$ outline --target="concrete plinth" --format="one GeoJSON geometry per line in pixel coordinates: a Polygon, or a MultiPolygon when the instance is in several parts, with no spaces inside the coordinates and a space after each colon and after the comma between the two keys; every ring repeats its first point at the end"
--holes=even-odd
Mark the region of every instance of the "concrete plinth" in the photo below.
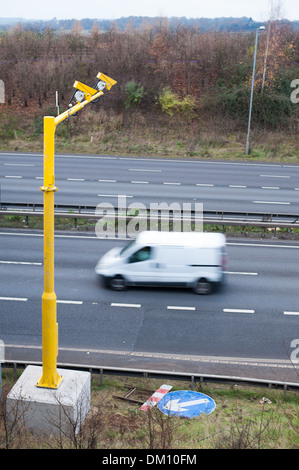
{"type": "Polygon", "coordinates": [[[90,398],[91,376],[89,372],[76,371],[64,369],[57,369],[58,374],[63,377],[62,383],[57,390],[37,387],[36,384],[42,374],[42,367],[36,366],[28,366],[7,396],[6,410],[8,415],[9,422],[13,422],[17,418],[18,422],[23,423],[29,429],[35,433],[58,433],[62,431],[67,434],[69,433],[78,432],[90,408],[90,398]]]}

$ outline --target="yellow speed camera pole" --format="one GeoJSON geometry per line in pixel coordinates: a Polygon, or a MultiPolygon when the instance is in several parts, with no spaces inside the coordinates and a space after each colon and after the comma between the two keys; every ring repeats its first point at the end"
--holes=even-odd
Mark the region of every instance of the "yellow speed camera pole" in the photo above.
{"type": "Polygon", "coordinates": [[[78,103],[65,112],[56,117],[48,116],[44,116],[44,182],[41,188],[44,194],[44,291],[42,297],[42,357],[43,367],[42,374],[35,386],[53,389],[58,389],[63,379],[57,372],[58,340],[57,305],[56,295],[54,289],[54,195],[56,190],[55,183],[54,158],[55,150],[55,131],[58,124],[80,110],[87,104],[97,99],[103,94],[102,89],[109,90],[117,82],[103,74],[100,73],[96,76],[99,80],[95,89],[76,81],[73,86],[79,91],[78,103]]]}

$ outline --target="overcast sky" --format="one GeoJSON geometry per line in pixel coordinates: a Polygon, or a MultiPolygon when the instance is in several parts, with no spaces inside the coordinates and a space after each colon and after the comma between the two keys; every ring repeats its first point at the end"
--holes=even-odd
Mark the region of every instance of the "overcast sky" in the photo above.
{"type": "Polygon", "coordinates": [[[130,16],[164,16],[169,17],[173,16],[190,18],[205,17],[209,18],[222,17],[251,17],[257,21],[263,21],[269,18],[271,1],[276,5],[281,4],[282,17],[291,20],[299,20],[299,0],[176,0],[86,0],[82,1],[70,0],[13,0],[9,1],[1,0],[0,17],[5,18],[18,17],[28,19],[51,19],[55,17],[59,19],[81,18],[115,19],[130,16]]]}

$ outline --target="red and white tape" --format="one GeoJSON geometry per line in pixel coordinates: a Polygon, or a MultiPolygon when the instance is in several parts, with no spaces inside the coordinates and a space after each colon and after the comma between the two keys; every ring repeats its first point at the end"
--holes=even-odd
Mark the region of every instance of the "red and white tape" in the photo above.
{"type": "Polygon", "coordinates": [[[164,395],[173,387],[165,384],[164,384],[140,407],[141,410],[146,411],[150,408],[154,407],[164,396],[164,395]]]}

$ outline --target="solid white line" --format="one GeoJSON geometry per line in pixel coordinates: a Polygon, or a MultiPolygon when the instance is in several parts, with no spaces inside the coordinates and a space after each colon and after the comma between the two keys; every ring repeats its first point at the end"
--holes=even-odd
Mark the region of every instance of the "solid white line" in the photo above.
{"type": "MultiPolygon", "coordinates": [[[[274,365],[278,367],[282,366],[284,368],[293,368],[294,367],[289,360],[257,358],[239,357],[228,357],[210,356],[190,355],[174,354],[160,353],[131,351],[100,349],[68,347],[61,347],[60,345],[59,350],[68,351],[72,351],[88,353],[104,354],[125,356],[157,358],[180,360],[190,360],[210,363],[214,362],[218,364],[222,363],[229,364],[253,365],[260,367],[268,367],[274,365]]],[[[15,349],[30,349],[41,350],[43,345],[17,344],[19,345],[6,343],[4,346],[15,349]]]]}
{"type": "Polygon", "coordinates": [[[9,233],[4,232],[0,232],[0,235],[4,235],[17,236],[26,236],[39,237],[43,237],[43,234],[42,233],[40,234],[21,233],[13,233],[7,232],[9,233]]]}
{"type": "Polygon", "coordinates": [[[147,172],[162,172],[162,170],[152,169],[129,169],[129,171],[147,172]]]}
{"type": "Polygon", "coordinates": [[[0,297],[0,300],[16,301],[26,301],[29,299],[25,298],[21,298],[5,297],[0,297]]]}
{"type": "Polygon", "coordinates": [[[148,161],[148,158],[144,158],[128,157],[119,157],[119,160],[127,160],[142,161],[148,161]]]}
{"type": "Polygon", "coordinates": [[[133,198],[133,196],[131,195],[124,195],[108,194],[99,194],[96,196],[101,197],[115,197],[119,198],[117,197],[133,198]]]}
{"type": "Polygon", "coordinates": [[[257,248],[261,247],[264,248],[284,248],[299,249],[299,246],[297,245],[294,246],[292,245],[267,244],[249,243],[237,243],[227,242],[227,245],[236,246],[249,246],[257,248]]]}
{"type": "Polygon", "coordinates": [[[9,261],[0,261],[0,264],[7,264],[24,265],[38,265],[38,266],[42,265],[42,263],[34,262],[25,262],[9,261]]]}
{"type": "Polygon", "coordinates": [[[177,306],[167,306],[167,309],[176,310],[186,310],[195,311],[196,309],[195,307],[191,307],[177,306]]]}
{"type": "Polygon", "coordinates": [[[57,303],[66,304],[75,304],[79,305],[83,304],[83,301],[79,301],[63,300],[57,300],[57,303]]]}
{"type": "Polygon", "coordinates": [[[119,303],[111,303],[111,306],[120,307],[127,307],[140,308],[141,306],[141,304],[135,304],[119,303]]]}
{"type": "MultiPolygon", "coordinates": [[[[88,236],[66,235],[62,235],[54,234],[55,238],[64,238],[83,239],[87,239],[96,240],[103,239],[107,239],[107,237],[88,236]]],[[[12,233],[0,232],[0,235],[20,236],[38,237],[42,238],[43,237],[43,233],[38,234],[22,233],[12,233]]],[[[123,240],[127,240],[127,237],[113,237],[110,239],[116,240],[120,239],[123,240]]]]}
{"type": "Polygon", "coordinates": [[[299,316],[299,312],[284,311],[284,315],[295,315],[299,316]]]}
{"type": "Polygon", "coordinates": [[[290,203],[289,202],[285,202],[269,201],[252,201],[253,203],[260,204],[268,204],[285,205],[290,205],[290,203]]]}
{"type": "Polygon", "coordinates": [[[256,312],[253,310],[237,309],[223,309],[223,312],[228,313],[248,313],[252,314],[256,312]]]}
{"type": "MultiPolygon", "coordinates": [[[[82,155],[70,155],[64,154],[66,155],[55,155],[55,158],[73,158],[92,159],[111,160],[115,160],[118,158],[116,157],[104,156],[100,156],[82,155]]],[[[27,155],[26,153],[25,155],[27,155]]]]}
{"type": "MultiPolygon", "coordinates": [[[[248,163],[232,162],[206,161],[183,160],[179,159],[178,160],[172,159],[161,159],[155,158],[151,159],[147,158],[125,157],[119,157],[119,160],[123,160],[144,161],[156,161],[160,162],[165,163],[165,162],[190,164],[199,165],[230,165],[247,166],[254,167],[252,166],[257,166],[265,168],[274,167],[280,167],[280,165],[274,164],[253,163],[251,162],[248,163]]],[[[100,158],[102,157],[98,157],[96,158],[100,158]]],[[[4,155],[6,155],[5,152],[4,155]]]]}
{"type": "MultiPolygon", "coordinates": [[[[253,243],[243,243],[227,242],[227,245],[234,246],[245,246],[257,248],[273,248],[294,249],[299,249],[299,245],[283,245],[275,244],[253,243]]],[[[86,239],[90,239],[98,242],[98,240],[103,239],[107,240],[107,237],[103,237],[79,235],[68,235],[54,234],[55,238],[61,238],[86,239]]],[[[43,238],[43,233],[21,233],[13,232],[15,233],[7,232],[0,232],[0,237],[1,235],[8,236],[19,236],[32,237],[36,237],[43,238]]],[[[128,238],[124,236],[125,237],[113,237],[110,239],[117,240],[128,240],[128,238]]]]}

